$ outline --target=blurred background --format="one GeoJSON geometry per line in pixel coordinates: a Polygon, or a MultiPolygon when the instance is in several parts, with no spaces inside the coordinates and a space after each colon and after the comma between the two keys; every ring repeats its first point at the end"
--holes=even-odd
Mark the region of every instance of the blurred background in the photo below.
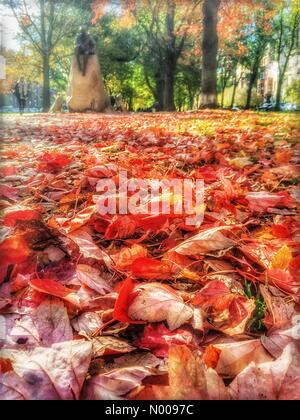
{"type": "Polygon", "coordinates": [[[23,75],[28,84],[27,112],[48,111],[56,95],[65,94],[67,86],[76,35],[81,25],[85,25],[97,41],[97,50],[106,87],[112,97],[121,97],[125,109],[129,111],[183,111],[199,109],[203,104],[203,90],[214,93],[210,76],[216,75],[216,99],[220,107],[232,109],[247,109],[252,108],[264,110],[295,111],[300,109],[300,35],[299,24],[300,8],[298,0],[168,0],[93,0],[1,0],[0,104],[1,112],[15,112],[17,108],[16,99],[12,92],[15,82],[23,75]]]}

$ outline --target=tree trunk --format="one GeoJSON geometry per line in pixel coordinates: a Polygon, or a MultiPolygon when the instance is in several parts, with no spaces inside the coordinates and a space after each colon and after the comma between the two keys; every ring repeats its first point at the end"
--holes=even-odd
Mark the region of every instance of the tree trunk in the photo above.
{"type": "Polygon", "coordinates": [[[280,111],[280,106],[281,102],[282,92],[283,82],[284,78],[280,75],[278,82],[276,94],[276,100],[275,109],[276,111],[280,111]]]}
{"type": "Polygon", "coordinates": [[[229,107],[233,108],[235,104],[235,101],[237,89],[237,85],[235,84],[234,83],[233,94],[232,92],[231,106],[229,107]]]}
{"type": "MultiPolygon", "coordinates": [[[[43,63],[43,111],[48,112],[50,108],[50,53],[50,47],[51,37],[49,33],[47,37],[46,24],[46,0],[39,0],[40,10],[40,21],[41,27],[40,31],[41,35],[42,57],[43,63]]],[[[50,9],[51,13],[50,19],[54,18],[53,17],[54,9],[53,8],[53,3],[50,9]]]]}
{"type": "Polygon", "coordinates": [[[48,112],[50,108],[50,70],[49,57],[48,55],[44,55],[43,60],[43,110],[44,112],[48,112]]]}
{"type": "Polygon", "coordinates": [[[192,110],[194,105],[194,96],[192,90],[191,86],[190,88],[189,86],[188,89],[189,110],[192,110]]]}
{"type": "Polygon", "coordinates": [[[254,83],[250,81],[248,87],[247,93],[247,97],[246,102],[245,109],[250,109],[251,105],[252,96],[252,92],[254,84],[254,83]]]}
{"type": "Polygon", "coordinates": [[[131,111],[129,112],[133,111],[133,93],[130,93],[129,99],[128,102],[128,111],[131,111]]]}
{"type": "Polygon", "coordinates": [[[207,108],[215,108],[218,106],[217,93],[217,73],[218,37],[217,27],[218,19],[218,12],[220,5],[220,0],[204,0],[203,11],[203,30],[202,53],[203,57],[202,59],[203,63],[202,68],[202,107],[207,108]]]}
{"type": "Polygon", "coordinates": [[[252,92],[257,78],[258,72],[258,65],[255,65],[255,66],[252,71],[250,77],[247,93],[247,97],[245,109],[250,109],[251,105],[252,96],[252,92]]]}
{"type": "Polygon", "coordinates": [[[161,75],[162,73],[161,69],[161,65],[159,65],[156,73],[154,74],[155,86],[152,86],[149,76],[147,72],[146,64],[144,62],[144,74],[146,83],[153,96],[155,103],[156,108],[159,112],[163,110],[163,100],[164,84],[164,80],[161,75]]]}
{"type": "Polygon", "coordinates": [[[234,79],[233,86],[233,90],[231,102],[231,108],[233,108],[234,107],[236,94],[238,84],[237,81],[237,69],[235,69],[234,79]]]}
{"type": "Polygon", "coordinates": [[[159,111],[162,111],[164,107],[164,98],[165,82],[161,75],[161,73],[160,72],[155,75],[156,88],[155,89],[155,100],[159,107],[159,111]]]}
{"type": "Polygon", "coordinates": [[[175,80],[176,64],[175,66],[172,62],[166,64],[165,76],[164,91],[164,107],[163,107],[165,111],[175,111],[176,109],[174,101],[174,88],[175,80]]]}
{"type": "Polygon", "coordinates": [[[164,111],[175,111],[176,109],[174,101],[174,90],[175,78],[177,63],[176,40],[174,32],[175,30],[175,19],[176,5],[174,0],[169,0],[168,2],[166,18],[165,23],[167,42],[164,60],[164,73],[165,77],[164,84],[164,111]]]}
{"type": "Polygon", "coordinates": [[[224,108],[224,103],[225,91],[226,87],[222,87],[222,91],[221,102],[221,108],[224,108]]]}

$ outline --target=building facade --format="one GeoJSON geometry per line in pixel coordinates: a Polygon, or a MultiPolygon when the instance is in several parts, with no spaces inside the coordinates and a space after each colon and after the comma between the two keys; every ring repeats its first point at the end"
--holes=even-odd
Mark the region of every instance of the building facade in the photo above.
{"type": "MultiPolygon", "coordinates": [[[[268,55],[264,58],[263,65],[263,69],[261,77],[258,84],[258,88],[264,100],[271,102],[275,100],[278,85],[279,77],[279,66],[278,62],[274,61],[268,55]]],[[[286,73],[282,90],[282,99],[288,97],[289,90],[296,82],[300,83],[300,53],[291,56],[288,65],[286,73]]]]}

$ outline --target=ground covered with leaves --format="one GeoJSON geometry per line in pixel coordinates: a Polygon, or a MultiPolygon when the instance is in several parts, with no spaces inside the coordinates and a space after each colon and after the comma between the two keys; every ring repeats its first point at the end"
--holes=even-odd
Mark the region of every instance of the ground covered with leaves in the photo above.
{"type": "Polygon", "coordinates": [[[236,399],[300,399],[300,254],[299,250],[300,224],[297,217],[300,199],[299,181],[300,177],[298,114],[259,114],[248,112],[204,111],[184,114],[44,115],[5,118],[2,132],[0,197],[1,201],[0,290],[0,399],[16,400],[49,399],[192,399],[199,400],[236,399]],[[118,183],[118,170],[126,170],[131,178],[154,179],[203,179],[205,183],[205,211],[201,227],[187,226],[185,215],[174,214],[99,215],[95,201],[99,179],[110,179],[118,183]]]}

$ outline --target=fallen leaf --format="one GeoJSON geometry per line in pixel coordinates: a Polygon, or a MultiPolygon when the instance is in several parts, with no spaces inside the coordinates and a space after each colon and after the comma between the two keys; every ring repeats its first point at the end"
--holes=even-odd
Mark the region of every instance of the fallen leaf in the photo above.
{"type": "Polygon", "coordinates": [[[222,250],[233,246],[237,243],[223,235],[222,231],[229,230],[233,228],[227,226],[223,226],[214,228],[201,232],[197,235],[190,238],[179,245],[172,250],[173,251],[186,256],[201,254],[205,254],[213,251],[222,250]]]}
{"type": "Polygon", "coordinates": [[[24,349],[38,347],[47,347],[53,344],[73,340],[73,334],[67,311],[63,303],[59,299],[53,298],[47,298],[30,314],[19,317],[12,317],[11,321],[6,317],[6,337],[4,347],[13,348],[22,348],[24,349]],[[8,326],[12,321],[13,323],[12,327],[8,326]]]}
{"type": "Polygon", "coordinates": [[[30,352],[16,351],[10,351],[10,358],[16,375],[5,377],[0,378],[0,395],[8,397],[10,399],[18,399],[37,400],[78,400],[86,376],[90,361],[92,348],[92,343],[81,341],[72,341],[63,343],[55,344],[48,348],[37,348],[30,352]]]}
{"type": "Polygon", "coordinates": [[[193,309],[183,301],[183,300],[175,291],[168,287],[157,283],[152,283],[138,286],[133,290],[138,294],[132,301],[128,309],[128,315],[131,320],[145,321],[153,323],[157,322],[166,321],[171,331],[175,330],[191,319],[193,315],[193,309]]]}
{"type": "Polygon", "coordinates": [[[189,346],[196,347],[196,341],[194,335],[190,331],[184,330],[176,330],[172,332],[168,329],[162,324],[156,325],[149,325],[145,327],[144,331],[143,336],[134,343],[137,347],[150,350],[158,357],[168,357],[169,349],[171,345],[185,345],[189,346]]]}
{"type": "Polygon", "coordinates": [[[72,218],[66,221],[62,224],[62,227],[67,234],[75,231],[91,221],[92,217],[95,215],[96,211],[95,206],[91,206],[87,208],[86,208],[79,212],[72,218]]]}
{"type": "Polygon", "coordinates": [[[136,221],[131,217],[129,216],[115,216],[105,232],[105,238],[108,240],[124,239],[132,237],[136,231],[137,225],[136,221]]]}
{"type": "Polygon", "coordinates": [[[87,265],[79,264],[77,267],[76,273],[77,277],[81,283],[97,292],[102,295],[112,292],[112,288],[105,279],[101,278],[100,271],[95,268],[92,267],[87,265]]]}
{"type": "Polygon", "coordinates": [[[286,245],[284,245],[274,256],[271,262],[270,268],[273,269],[280,269],[284,270],[288,268],[290,263],[291,263],[293,257],[290,248],[286,245]]]}
{"type": "Polygon", "coordinates": [[[267,353],[259,340],[249,340],[245,341],[240,341],[236,342],[212,345],[205,351],[204,360],[207,360],[213,352],[217,352],[217,356],[213,362],[213,367],[220,376],[228,378],[235,378],[240,373],[252,362],[254,362],[258,364],[273,360],[271,356],[267,353]]]}
{"type": "Polygon", "coordinates": [[[102,260],[104,256],[104,255],[100,249],[94,242],[92,236],[83,228],[81,228],[69,234],[68,233],[68,237],[78,245],[80,251],[85,258],[93,258],[97,260],[102,260]]]}
{"type": "Polygon", "coordinates": [[[134,277],[141,279],[150,280],[169,280],[172,275],[171,268],[169,264],[165,262],[161,262],[150,258],[137,258],[132,264],[131,270],[134,277]]]}
{"type": "Polygon", "coordinates": [[[275,361],[259,364],[252,363],[242,372],[241,372],[229,386],[229,394],[231,399],[238,400],[300,400],[300,359],[299,350],[294,345],[288,345],[285,349],[281,357],[275,361]]]}
{"type": "Polygon", "coordinates": [[[80,301],[78,297],[74,291],[65,287],[59,283],[55,281],[48,279],[35,279],[30,281],[28,285],[39,292],[43,293],[60,298],[67,301],[76,307],[80,307],[80,301]]]}
{"type": "Polygon", "coordinates": [[[129,270],[131,267],[133,262],[139,258],[147,258],[148,254],[148,252],[146,248],[140,245],[135,244],[130,248],[125,248],[121,249],[120,253],[115,256],[113,260],[116,260],[116,268],[119,270],[129,270]]]}
{"type": "Polygon", "coordinates": [[[20,210],[15,210],[7,212],[5,215],[3,223],[5,226],[14,227],[18,221],[20,221],[39,220],[41,216],[40,213],[34,210],[26,209],[18,209],[20,210]]]}
{"type": "Polygon", "coordinates": [[[154,386],[153,389],[155,395],[158,399],[175,400],[223,400],[227,399],[226,390],[224,383],[214,370],[206,368],[198,351],[193,353],[187,346],[174,346],[170,347],[169,358],[169,386],[154,386]]]}
{"type": "Polygon", "coordinates": [[[294,343],[299,350],[300,348],[300,314],[294,316],[292,320],[291,319],[291,324],[282,329],[275,329],[271,330],[265,335],[261,336],[261,342],[265,349],[275,358],[277,358],[281,356],[285,348],[290,344],[294,343]]]}
{"type": "Polygon", "coordinates": [[[289,208],[292,204],[292,200],[287,192],[275,193],[270,193],[261,191],[259,192],[253,192],[249,193],[246,197],[249,203],[249,209],[254,212],[263,213],[269,208],[278,207],[284,207],[289,208]]]}
{"type": "Polygon", "coordinates": [[[8,185],[4,184],[0,184],[0,197],[8,198],[9,199],[13,201],[17,201],[19,199],[18,190],[18,189],[8,185]]]}
{"type": "Polygon", "coordinates": [[[153,372],[151,368],[133,366],[114,370],[111,372],[98,375],[87,381],[83,393],[83,400],[118,400],[122,399],[133,389],[140,385],[145,377],[152,375],[153,372]]]}
{"type": "Polygon", "coordinates": [[[131,346],[127,341],[111,336],[104,336],[93,339],[93,353],[94,357],[98,357],[112,355],[117,355],[129,353],[134,351],[135,347],[131,346]]]}
{"type": "Polygon", "coordinates": [[[79,334],[83,334],[90,337],[100,328],[104,325],[99,315],[95,312],[84,312],[84,313],[80,315],[72,320],[72,326],[79,334]]]}
{"type": "Polygon", "coordinates": [[[10,236],[2,242],[0,244],[0,265],[7,266],[11,264],[20,264],[24,262],[30,257],[31,251],[27,242],[22,235],[14,235],[10,236]]]}
{"type": "Polygon", "coordinates": [[[114,319],[118,321],[131,323],[132,321],[128,314],[128,310],[132,301],[133,301],[136,296],[136,293],[134,293],[135,283],[131,278],[127,278],[122,284],[118,286],[118,297],[115,304],[114,311],[114,319]]]}

